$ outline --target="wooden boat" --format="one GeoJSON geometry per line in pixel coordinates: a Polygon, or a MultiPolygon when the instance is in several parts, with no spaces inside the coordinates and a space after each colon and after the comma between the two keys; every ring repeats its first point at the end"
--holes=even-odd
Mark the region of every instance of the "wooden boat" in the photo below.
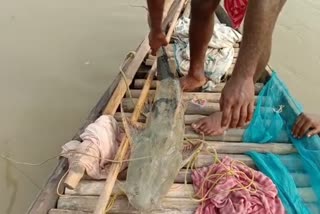
{"type": "MultiPolygon", "coordinates": [[[[126,62],[123,68],[126,79],[121,72],[118,75],[91,112],[85,123],[75,135],[73,139],[79,139],[79,136],[87,125],[91,123],[102,114],[111,114],[120,122],[119,104],[122,102],[125,108],[126,114],[131,117],[131,121],[144,122],[140,114],[148,97],[152,96],[156,88],[156,80],[154,80],[156,65],[146,66],[150,61],[147,56],[150,49],[147,35],[137,49],[135,55],[126,62]],[[126,105],[128,97],[126,84],[129,84],[132,96],[136,103],[135,106],[126,105]]],[[[112,195],[121,195],[119,188],[114,184],[117,177],[121,180],[121,174],[118,176],[120,165],[116,164],[112,165],[110,174],[107,180],[90,180],[86,178],[82,179],[75,190],[66,189],[61,186],[59,190],[63,195],[59,197],[56,191],[59,181],[68,169],[68,163],[65,158],[61,158],[56,168],[28,211],[28,213],[37,214],[47,213],[54,214],[73,214],[104,213],[105,208],[112,195]]],[[[209,146],[215,148],[220,158],[227,155],[236,160],[240,160],[249,166],[255,168],[254,162],[247,156],[243,154],[248,151],[269,152],[281,154],[286,154],[296,152],[291,144],[259,144],[242,142],[243,129],[230,129],[224,136],[206,137],[205,139],[209,146]]],[[[175,180],[175,182],[165,198],[162,202],[162,208],[152,213],[193,213],[199,204],[191,199],[190,195],[194,192],[191,183],[190,171],[186,169],[182,169],[175,180]],[[187,185],[184,184],[185,173],[187,173],[187,185]]],[[[190,124],[203,116],[219,109],[218,101],[225,83],[220,83],[213,93],[184,93],[184,99],[188,100],[194,97],[206,99],[209,102],[204,109],[200,109],[193,106],[188,106],[186,111],[185,118],[186,127],[185,132],[185,136],[192,139],[198,139],[202,137],[192,131],[190,124]]],[[[177,20],[181,16],[189,16],[190,12],[190,4],[185,0],[167,0],[166,2],[163,25],[167,33],[167,37],[170,38],[177,20]]],[[[108,213],[138,213],[128,202],[125,196],[118,196],[108,213]]],[[[256,93],[258,93],[271,75],[271,70],[268,66],[263,75],[256,84],[256,93]]],[[[212,163],[212,157],[202,152],[196,164],[197,167],[208,165],[212,163]]],[[[216,13],[217,21],[224,23],[230,26],[230,22],[222,7],[219,7],[216,13]]],[[[123,159],[128,147],[128,141],[124,140],[121,145],[116,158],[118,160],[123,159]]],[[[239,50],[239,44],[234,47],[236,54],[239,50]]],[[[228,75],[232,74],[232,69],[229,70],[228,75]]]]}

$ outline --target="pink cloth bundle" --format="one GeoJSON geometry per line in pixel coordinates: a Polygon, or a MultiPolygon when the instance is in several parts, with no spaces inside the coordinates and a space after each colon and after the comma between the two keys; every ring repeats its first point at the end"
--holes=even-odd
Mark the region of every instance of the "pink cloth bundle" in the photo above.
{"type": "Polygon", "coordinates": [[[278,196],[278,192],[275,185],[273,183],[269,178],[260,172],[251,169],[243,164],[233,161],[230,157],[225,157],[221,163],[197,169],[192,172],[192,176],[193,184],[197,197],[202,198],[206,195],[206,199],[202,203],[196,210],[196,214],[282,214],[286,212],[278,196]],[[250,184],[253,177],[253,185],[247,188],[243,188],[250,184]],[[205,180],[205,176],[210,179],[205,180]],[[232,172],[236,172],[233,175],[232,172]],[[232,173],[230,170],[231,167],[232,173]]]}
{"type": "Polygon", "coordinates": [[[119,146],[121,135],[119,128],[116,121],[112,116],[106,115],[102,115],[93,123],[88,126],[85,130],[80,136],[84,142],[81,143],[77,141],[71,141],[66,144],[62,147],[63,152],[63,156],[67,157],[69,161],[69,169],[76,165],[82,165],[86,170],[87,174],[91,177],[95,179],[105,179],[107,174],[106,171],[108,167],[105,167],[109,160],[113,160],[119,146]]]}

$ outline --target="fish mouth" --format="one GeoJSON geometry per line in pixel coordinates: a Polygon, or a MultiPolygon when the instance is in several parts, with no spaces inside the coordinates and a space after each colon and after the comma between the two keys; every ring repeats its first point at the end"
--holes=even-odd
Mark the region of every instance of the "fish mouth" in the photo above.
{"type": "Polygon", "coordinates": [[[140,210],[138,211],[146,212],[154,210],[156,205],[155,200],[151,197],[146,197],[146,196],[141,194],[135,195],[128,194],[127,196],[129,201],[131,205],[133,205],[135,209],[140,210]]]}
{"type": "Polygon", "coordinates": [[[151,211],[156,208],[157,207],[155,207],[157,203],[155,203],[156,201],[152,195],[149,196],[145,195],[145,190],[140,191],[136,185],[135,188],[130,187],[124,182],[122,182],[118,181],[117,185],[118,185],[121,191],[127,196],[128,200],[133,207],[138,210],[142,212],[146,212],[151,211]]]}

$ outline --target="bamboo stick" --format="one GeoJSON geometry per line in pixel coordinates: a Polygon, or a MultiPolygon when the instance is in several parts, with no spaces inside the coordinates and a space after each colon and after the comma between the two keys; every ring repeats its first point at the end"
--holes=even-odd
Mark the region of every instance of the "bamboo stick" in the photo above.
{"type": "MultiPolygon", "coordinates": [[[[83,196],[96,196],[100,195],[104,182],[102,181],[95,181],[83,180],[75,190],[66,189],[65,193],[66,195],[83,196]]],[[[184,178],[186,170],[180,172],[182,179],[181,178],[181,183],[174,183],[169,190],[166,196],[164,197],[169,198],[188,198],[194,194],[194,190],[193,189],[192,184],[181,184],[184,182],[184,178]]],[[[304,187],[302,188],[298,188],[298,190],[305,202],[314,202],[316,201],[316,197],[311,187],[304,187]]],[[[121,190],[118,185],[115,185],[115,187],[113,190],[112,195],[124,195],[124,194],[121,190]]],[[[191,180],[190,170],[188,170],[188,176],[191,180]]]]}
{"type": "MultiPolygon", "coordinates": [[[[133,88],[134,87],[136,89],[141,89],[143,87],[145,80],[143,79],[135,79],[134,84],[133,88]]],[[[225,85],[225,83],[220,83],[213,89],[212,93],[221,93],[223,88],[225,85]]],[[[263,83],[256,83],[255,86],[255,94],[258,94],[260,92],[264,85],[263,83]]],[[[151,89],[155,89],[156,85],[156,81],[155,80],[152,84],[151,89]]]]}
{"type": "MultiPolygon", "coordinates": [[[[186,125],[190,125],[195,122],[199,120],[200,119],[206,117],[203,115],[185,115],[185,123],[186,125]]],[[[121,114],[120,112],[116,112],[115,116],[114,116],[117,121],[120,122],[121,122],[121,114]]],[[[146,120],[147,119],[143,116],[141,116],[138,118],[138,122],[144,123],[146,120]]],[[[131,117],[132,113],[127,113],[129,112],[125,113],[125,115],[127,118],[131,117]]]]}
{"type": "MultiPolygon", "coordinates": [[[[242,137],[244,133],[244,130],[242,129],[230,129],[226,131],[225,135],[217,136],[204,136],[204,140],[213,141],[223,141],[236,142],[240,142],[242,141],[242,137]]],[[[185,137],[191,139],[202,139],[203,136],[198,134],[194,132],[191,126],[186,126],[185,131],[185,137]]]]}
{"type": "MultiPolygon", "coordinates": [[[[224,135],[218,136],[204,136],[205,141],[206,140],[211,141],[220,141],[237,142],[241,142],[243,137],[244,131],[246,130],[242,129],[230,129],[226,131],[224,135]]],[[[186,126],[185,133],[185,137],[192,139],[202,139],[204,137],[203,136],[198,134],[194,132],[192,127],[190,126],[186,126]]],[[[276,140],[277,143],[286,143],[290,142],[288,138],[287,133],[284,131],[283,131],[279,133],[279,135],[276,140]]]]}
{"type": "Polygon", "coordinates": [[[91,212],[87,212],[75,210],[58,209],[52,209],[47,213],[52,214],[91,214],[91,212]]]}
{"type": "MultiPolygon", "coordinates": [[[[227,156],[233,159],[233,160],[240,161],[247,165],[248,167],[256,169],[255,165],[253,161],[250,157],[246,155],[236,154],[218,154],[218,158],[221,159],[222,159],[226,156],[227,156]]],[[[212,154],[206,154],[200,153],[197,160],[195,162],[195,167],[200,167],[209,166],[214,163],[214,155],[212,154]]]]}
{"type": "MultiPolygon", "coordinates": [[[[185,101],[189,101],[193,99],[203,99],[207,101],[208,102],[219,103],[221,95],[221,93],[207,92],[184,92],[183,94],[183,98],[185,101]]],[[[131,95],[133,98],[137,98],[140,96],[141,92],[141,90],[137,89],[131,89],[130,91],[131,95]]],[[[151,99],[153,98],[155,90],[150,90],[149,95],[151,99]]],[[[258,96],[255,96],[255,101],[257,101],[258,96]]]]}
{"type": "MultiPolygon", "coordinates": [[[[97,202],[98,198],[97,196],[62,196],[58,201],[57,209],[64,209],[75,210],[79,211],[92,212],[97,202]]],[[[198,203],[193,200],[189,198],[164,198],[161,203],[161,207],[153,211],[152,213],[171,213],[179,211],[179,213],[194,213],[194,212],[198,205],[198,203]]],[[[139,212],[131,206],[126,197],[122,196],[119,196],[108,213],[126,214],[133,213],[142,213],[139,212]]]]}
{"type": "Polygon", "coordinates": [[[250,151],[254,151],[262,153],[286,154],[296,153],[296,150],[294,146],[290,143],[271,143],[263,144],[259,143],[231,142],[210,141],[206,141],[208,148],[209,149],[213,150],[214,148],[218,153],[233,154],[242,154],[246,153],[250,151]]]}
{"type": "MultiPolygon", "coordinates": [[[[226,131],[224,135],[214,136],[203,136],[194,132],[192,127],[190,126],[186,126],[185,129],[185,133],[184,137],[190,139],[194,140],[198,140],[213,141],[235,142],[242,142],[243,135],[244,133],[244,129],[230,129],[226,131]]],[[[123,128],[123,124],[119,124],[119,128],[123,128]]],[[[142,124],[136,123],[143,127],[144,124],[142,124]]]]}
{"type": "MultiPolygon", "coordinates": [[[[309,187],[310,185],[310,180],[309,175],[302,173],[296,172],[298,173],[291,173],[291,175],[293,178],[297,187],[300,188],[309,187]]],[[[185,183],[185,178],[186,176],[186,181],[189,185],[190,184],[192,183],[191,174],[191,170],[189,169],[182,168],[175,179],[174,183],[185,183]]],[[[119,175],[118,179],[121,180],[121,181],[126,179],[126,170],[121,174],[124,174],[120,177],[119,175]]],[[[96,181],[97,180],[93,180],[89,177],[87,177],[86,180],[96,181]]]]}
{"type": "Polygon", "coordinates": [[[186,18],[190,17],[191,9],[191,1],[187,1],[189,2],[187,3],[183,13],[183,17],[188,17],[186,18]]]}
{"type": "MultiPolygon", "coordinates": [[[[109,201],[111,193],[117,177],[119,173],[121,168],[121,164],[112,164],[103,190],[99,198],[97,205],[95,209],[94,214],[100,214],[104,213],[106,207],[109,201]]],[[[140,113],[144,105],[146,99],[154,76],[156,71],[156,63],[154,63],[143,88],[140,98],[138,100],[131,119],[134,123],[138,120],[140,113]]],[[[166,39],[169,41],[172,35],[175,26],[182,9],[184,5],[185,0],[181,0],[179,4],[170,27],[167,33],[166,39]]],[[[124,138],[117,153],[115,160],[123,160],[128,150],[129,144],[129,140],[126,138],[124,138]]],[[[122,98],[124,94],[120,97],[122,98]]],[[[111,111],[114,113],[116,111],[111,111]]]]}
{"type": "MultiPolygon", "coordinates": [[[[245,129],[232,129],[226,130],[226,131],[223,135],[215,136],[203,136],[195,132],[191,126],[187,125],[185,128],[185,137],[191,139],[202,139],[208,141],[213,141],[232,142],[242,142],[245,129]]],[[[285,131],[282,131],[279,135],[277,139],[275,139],[275,142],[280,144],[281,143],[286,143],[288,144],[290,142],[287,135],[285,131]]],[[[119,124],[120,127],[122,127],[122,124],[119,124]]],[[[273,148],[273,150],[277,150],[275,149],[273,148]]],[[[282,151],[283,152],[281,148],[280,151],[282,151]]]]}
{"type": "MultiPolygon", "coordinates": [[[[220,108],[219,103],[208,103],[204,106],[202,107],[190,102],[187,102],[186,105],[186,114],[192,114],[209,115],[220,110],[220,108]]],[[[125,112],[132,112],[134,108],[134,105],[137,101],[136,97],[131,100],[130,98],[124,98],[122,101],[123,108],[125,112]]]]}
{"type": "MultiPolygon", "coordinates": [[[[101,181],[85,180],[80,182],[79,186],[74,190],[73,190],[66,188],[66,195],[73,195],[94,196],[99,196],[104,185],[104,181],[101,181]]],[[[168,198],[186,198],[193,194],[193,189],[192,185],[188,184],[184,186],[185,185],[179,184],[173,184],[169,190],[166,196],[168,198]]],[[[113,192],[112,190],[112,195],[124,195],[124,194],[119,187],[119,186],[118,182],[114,187],[113,192]]]]}
{"type": "MultiPolygon", "coordinates": [[[[109,171],[105,185],[100,196],[94,213],[96,214],[100,214],[104,213],[104,211],[109,201],[111,193],[112,190],[117,177],[121,169],[121,164],[112,164],[109,171]]],[[[146,99],[147,99],[150,86],[156,71],[156,62],[152,67],[150,71],[140,96],[136,103],[133,113],[131,116],[131,121],[133,122],[137,122],[141,111],[142,111],[146,99]]],[[[119,148],[117,153],[115,159],[120,161],[124,159],[128,151],[130,141],[125,137],[122,141],[119,148]]]]}

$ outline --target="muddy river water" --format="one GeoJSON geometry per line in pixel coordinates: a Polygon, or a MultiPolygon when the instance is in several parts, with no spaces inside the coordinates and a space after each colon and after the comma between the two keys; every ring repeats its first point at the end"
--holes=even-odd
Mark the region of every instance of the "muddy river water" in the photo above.
{"type": "MultiPolygon", "coordinates": [[[[35,0],[1,0],[0,15],[0,96],[1,100],[0,111],[0,153],[27,162],[38,162],[58,154],[62,144],[69,140],[84,120],[90,110],[118,72],[118,68],[127,52],[134,50],[147,32],[145,9],[129,6],[145,4],[143,0],[94,0],[45,1],[35,0]]],[[[318,39],[320,32],[320,0],[289,0],[280,17],[275,30],[271,64],[288,85],[293,94],[305,107],[306,111],[317,112],[320,106],[320,71],[320,44],[318,39]]],[[[0,159],[0,213],[17,214],[24,213],[56,164],[55,159],[41,166],[14,165],[4,159],[0,159]]]]}

